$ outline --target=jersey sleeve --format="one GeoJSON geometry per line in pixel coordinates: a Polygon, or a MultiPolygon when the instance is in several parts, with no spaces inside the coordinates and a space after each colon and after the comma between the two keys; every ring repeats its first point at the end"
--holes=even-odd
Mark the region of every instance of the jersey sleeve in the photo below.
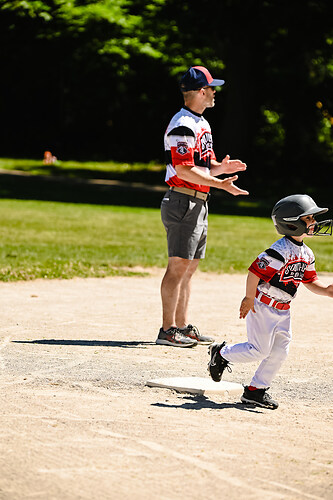
{"type": "Polygon", "coordinates": [[[195,134],[189,127],[184,126],[180,126],[171,130],[168,134],[168,138],[170,149],[171,157],[171,161],[173,165],[181,165],[194,166],[195,134]]]}
{"type": "Polygon", "coordinates": [[[284,260],[283,256],[276,251],[270,248],[260,254],[248,269],[250,271],[262,280],[268,283],[274,275],[282,268],[284,264],[284,260]]]}
{"type": "Polygon", "coordinates": [[[313,260],[306,268],[304,272],[304,275],[302,281],[304,283],[310,283],[316,281],[318,278],[317,273],[315,267],[315,261],[313,260]]]}

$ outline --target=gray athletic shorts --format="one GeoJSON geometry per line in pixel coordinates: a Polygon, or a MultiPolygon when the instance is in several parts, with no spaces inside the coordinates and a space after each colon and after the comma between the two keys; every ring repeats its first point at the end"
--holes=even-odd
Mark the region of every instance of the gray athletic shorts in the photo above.
{"type": "Polygon", "coordinates": [[[189,260],[196,259],[201,259],[205,257],[206,244],[207,240],[208,216],[208,203],[188,195],[168,190],[161,203],[161,218],[167,233],[168,253],[169,257],[178,257],[189,260]]]}

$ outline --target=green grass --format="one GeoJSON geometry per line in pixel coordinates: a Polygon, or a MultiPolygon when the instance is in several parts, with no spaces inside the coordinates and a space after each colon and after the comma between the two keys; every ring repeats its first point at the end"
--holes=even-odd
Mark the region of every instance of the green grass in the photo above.
{"type": "MultiPolygon", "coordinates": [[[[28,280],[42,278],[103,277],[107,276],[140,274],[134,268],[138,266],[145,268],[157,266],[164,268],[167,262],[166,240],[158,209],[121,207],[94,205],[30,201],[8,200],[0,200],[0,281],[28,280]]],[[[278,238],[270,219],[249,217],[209,215],[209,233],[206,259],[201,262],[200,269],[209,272],[246,272],[249,265],[259,253],[278,238]]],[[[332,240],[328,238],[317,238],[309,242],[317,257],[317,271],[333,272],[332,253],[332,240]]]]}
{"type": "Polygon", "coordinates": [[[58,160],[52,165],[43,165],[43,159],[24,159],[0,158],[0,169],[9,170],[16,170],[25,172],[34,175],[60,175],[68,177],[101,177],[112,176],[137,175],[138,172],[142,173],[145,172],[150,174],[164,172],[166,165],[161,165],[156,162],[144,163],[128,163],[111,161],[105,162],[94,162],[62,161],[58,160]]]}
{"type": "MultiPolygon", "coordinates": [[[[266,249],[275,241],[281,237],[276,232],[272,222],[271,218],[263,218],[251,217],[210,215],[207,251],[207,259],[201,264],[201,269],[209,271],[214,270],[214,266],[218,272],[246,272],[249,266],[259,253],[266,249]]],[[[333,237],[315,237],[305,239],[305,243],[314,251],[316,259],[316,266],[317,272],[333,272],[333,262],[332,258],[333,244],[333,237]]]]}

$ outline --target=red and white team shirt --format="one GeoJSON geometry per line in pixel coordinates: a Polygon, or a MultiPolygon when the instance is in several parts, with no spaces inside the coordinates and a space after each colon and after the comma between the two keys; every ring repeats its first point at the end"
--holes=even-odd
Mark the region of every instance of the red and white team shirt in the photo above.
{"type": "Polygon", "coordinates": [[[280,302],[288,302],[295,298],[300,283],[311,283],[318,279],[315,267],[315,259],[312,250],[302,242],[297,241],[287,236],[278,240],[268,249],[261,253],[248,269],[260,278],[258,290],[280,302]]]}
{"type": "Polygon", "coordinates": [[[210,125],[203,116],[192,111],[188,108],[185,105],[171,120],[165,133],[164,140],[166,163],[166,172],[165,181],[170,186],[186,187],[192,189],[203,192],[209,192],[209,186],[205,186],[185,181],[177,177],[175,166],[180,165],[196,166],[200,168],[205,172],[209,173],[211,165],[211,159],[216,159],[214,154],[212,137],[210,125]]]}

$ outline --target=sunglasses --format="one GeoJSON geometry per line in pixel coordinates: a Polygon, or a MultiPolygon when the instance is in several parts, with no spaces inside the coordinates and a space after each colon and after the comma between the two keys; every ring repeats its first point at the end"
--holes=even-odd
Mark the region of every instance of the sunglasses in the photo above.
{"type": "Polygon", "coordinates": [[[198,91],[202,89],[206,89],[204,90],[208,89],[212,89],[214,91],[216,90],[215,87],[211,86],[204,86],[206,87],[202,87],[196,90],[198,91]]]}

